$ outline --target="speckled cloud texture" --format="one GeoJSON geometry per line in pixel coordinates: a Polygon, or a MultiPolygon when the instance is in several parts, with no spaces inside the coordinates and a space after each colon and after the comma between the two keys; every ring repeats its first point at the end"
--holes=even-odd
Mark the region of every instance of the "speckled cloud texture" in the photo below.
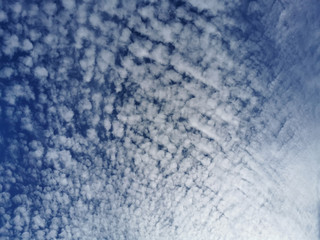
{"type": "Polygon", "coordinates": [[[319,240],[320,210],[319,186],[320,164],[320,60],[320,2],[315,0],[243,1],[194,0],[186,1],[63,0],[59,1],[0,1],[0,134],[0,240],[35,239],[176,240],[319,240]]]}

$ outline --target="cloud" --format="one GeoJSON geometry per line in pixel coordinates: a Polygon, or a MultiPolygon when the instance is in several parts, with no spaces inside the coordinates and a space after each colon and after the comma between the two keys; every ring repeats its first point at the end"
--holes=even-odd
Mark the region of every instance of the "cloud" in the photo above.
{"type": "Polygon", "coordinates": [[[73,10],[75,7],[75,1],[73,0],[68,1],[70,0],[62,0],[62,3],[63,7],[67,9],[68,10],[73,10]]]}
{"type": "Polygon", "coordinates": [[[48,70],[47,72],[46,68],[42,67],[39,67],[37,66],[34,71],[35,76],[38,78],[46,78],[48,75],[48,70]]]}
{"type": "Polygon", "coordinates": [[[1,9],[0,14],[0,21],[2,22],[7,20],[7,14],[3,11],[1,9]]]}
{"type": "Polygon", "coordinates": [[[7,25],[2,32],[1,102],[1,148],[3,155],[0,166],[0,236],[5,239],[124,239],[316,239],[319,235],[319,136],[318,52],[317,10],[320,6],[315,0],[309,0],[303,3],[296,1],[278,3],[205,1],[153,1],[141,2],[105,1],[85,2],[73,1],[4,4],[0,13],[0,24],[7,25]]]}

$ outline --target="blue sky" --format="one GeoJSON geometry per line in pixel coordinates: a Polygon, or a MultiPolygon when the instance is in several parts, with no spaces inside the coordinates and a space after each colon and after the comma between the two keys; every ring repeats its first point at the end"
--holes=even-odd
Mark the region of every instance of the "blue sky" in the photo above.
{"type": "Polygon", "coordinates": [[[50,1],[0,1],[0,229],[0,239],[62,239],[157,240],[282,239],[319,239],[320,235],[320,124],[320,51],[319,44],[320,4],[317,0],[295,1],[226,1],[210,0],[170,1],[72,0],[50,1]]]}

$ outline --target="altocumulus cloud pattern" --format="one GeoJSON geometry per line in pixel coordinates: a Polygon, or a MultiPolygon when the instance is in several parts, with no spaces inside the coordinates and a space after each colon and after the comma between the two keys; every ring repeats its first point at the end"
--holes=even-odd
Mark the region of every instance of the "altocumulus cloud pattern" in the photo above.
{"type": "Polygon", "coordinates": [[[320,80],[320,3],[316,0],[295,0],[229,1],[209,0],[141,1],[109,0],[14,1],[2,0],[0,4],[0,102],[1,106],[0,171],[0,239],[56,239],[155,240],[287,240],[320,239],[320,200],[319,196],[320,162],[320,80]]]}

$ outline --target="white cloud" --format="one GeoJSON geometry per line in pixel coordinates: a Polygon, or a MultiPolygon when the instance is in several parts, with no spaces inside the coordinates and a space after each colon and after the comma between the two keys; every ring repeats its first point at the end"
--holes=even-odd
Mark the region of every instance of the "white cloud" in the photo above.
{"type": "Polygon", "coordinates": [[[123,125],[124,124],[122,124],[118,121],[114,121],[112,125],[113,129],[113,133],[115,136],[120,138],[123,137],[124,132],[123,125]]]}
{"type": "Polygon", "coordinates": [[[89,16],[89,21],[92,25],[93,27],[97,27],[101,25],[101,21],[100,17],[96,14],[91,14],[90,18],[89,16]]]}
{"type": "Polygon", "coordinates": [[[33,41],[35,41],[39,39],[42,35],[41,32],[40,32],[36,29],[31,29],[29,32],[30,39],[33,41]]]}
{"type": "Polygon", "coordinates": [[[33,99],[35,98],[34,94],[31,90],[29,86],[25,86],[17,84],[16,84],[11,87],[12,88],[7,88],[6,94],[4,99],[9,103],[13,105],[14,105],[18,97],[19,98],[24,98],[27,100],[33,99]]]}
{"type": "Polygon", "coordinates": [[[89,129],[87,132],[87,134],[88,138],[92,141],[97,139],[98,137],[96,132],[95,129],[89,129]]]}
{"type": "Polygon", "coordinates": [[[83,99],[79,104],[79,110],[81,113],[86,110],[90,110],[92,109],[92,105],[91,102],[87,99],[83,99]]]}
{"type": "Polygon", "coordinates": [[[67,9],[68,10],[74,10],[76,5],[75,0],[62,0],[62,3],[63,7],[67,9]]]}
{"type": "Polygon", "coordinates": [[[32,49],[33,48],[33,44],[29,41],[31,40],[25,39],[23,42],[23,47],[22,45],[23,50],[28,51],[32,49]]]}
{"type": "Polygon", "coordinates": [[[106,130],[107,131],[109,131],[111,128],[111,123],[109,119],[104,119],[104,122],[103,123],[106,130]]]}
{"type": "Polygon", "coordinates": [[[22,7],[20,3],[18,2],[16,2],[16,3],[12,5],[12,9],[14,13],[18,15],[19,14],[21,13],[22,9],[22,7]]]}
{"type": "Polygon", "coordinates": [[[8,67],[3,67],[5,68],[1,69],[1,77],[8,78],[10,78],[13,74],[14,72],[12,68],[8,67]]]}
{"type": "Polygon", "coordinates": [[[34,70],[34,73],[37,78],[44,78],[48,77],[48,72],[46,68],[45,67],[41,67],[37,66],[34,70]]]}
{"type": "Polygon", "coordinates": [[[4,11],[0,10],[0,22],[6,21],[7,19],[7,15],[4,11]]]}
{"type": "Polygon", "coordinates": [[[64,106],[59,109],[60,111],[61,116],[66,122],[70,122],[73,119],[74,113],[71,109],[68,109],[68,108],[64,106]]]}
{"type": "Polygon", "coordinates": [[[169,1],[130,2],[112,1],[62,1],[62,7],[54,2],[13,4],[0,10],[0,21],[8,26],[3,34],[2,55],[7,58],[0,72],[3,82],[0,95],[3,99],[0,112],[4,118],[3,138],[3,163],[0,167],[0,212],[1,218],[0,235],[10,239],[169,239],[317,239],[318,231],[319,147],[317,63],[318,55],[317,10],[320,6],[313,0],[307,0],[312,9],[305,3],[295,2],[273,3],[228,3],[220,1],[192,1],[175,4],[169,1]],[[239,11],[251,21],[246,21],[238,16],[239,11]]]}
{"type": "Polygon", "coordinates": [[[44,219],[42,219],[39,215],[35,215],[37,216],[33,217],[33,228],[36,229],[43,228],[45,227],[45,223],[44,219]]]}
{"type": "Polygon", "coordinates": [[[26,56],[28,57],[24,57],[22,61],[26,66],[31,67],[33,66],[33,61],[32,57],[26,56]]]}
{"type": "Polygon", "coordinates": [[[44,11],[50,16],[54,15],[56,13],[57,9],[57,8],[56,4],[52,2],[47,2],[49,3],[45,3],[44,6],[44,11]]]}
{"type": "Polygon", "coordinates": [[[18,47],[19,47],[19,41],[18,36],[14,34],[15,35],[8,36],[7,34],[5,37],[5,43],[3,47],[2,46],[2,51],[7,55],[13,55],[18,47]]]}

